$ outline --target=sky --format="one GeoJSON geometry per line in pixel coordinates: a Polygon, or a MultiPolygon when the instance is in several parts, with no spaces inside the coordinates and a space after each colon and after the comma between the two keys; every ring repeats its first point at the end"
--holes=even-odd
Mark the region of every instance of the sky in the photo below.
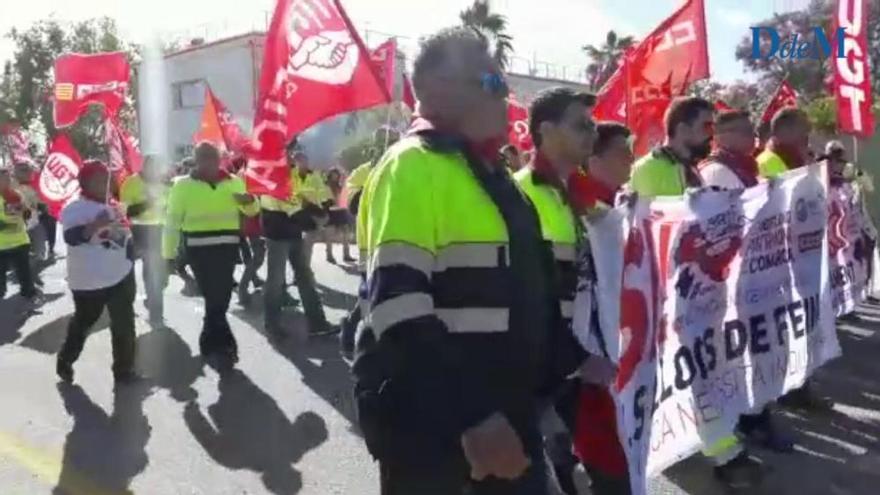
{"type": "MultiPolygon", "coordinates": [[[[539,62],[538,68],[558,77],[582,70],[590,62],[580,49],[584,44],[600,44],[609,29],[638,37],[646,35],[680,4],[682,0],[491,0],[492,8],[507,16],[515,50],[512,69],[521,71],[530,63],[539,62]]],[[[216,38],[264,28],[276,0],[0,0],[0,33],[6,33],[13,28],[26,28],[37,20],[51,16],[61,21],[76,21],[91,17],[108,16],[116,20],[124,35],[136,42],[146,40],[158,32],[164,38],[190,39],[196,37],[216,38]]],[[[420,35],[457,23],[458,12],[470,4],[472,0],[341,0],[368,45],[376,45],[391,35],[398,36],[404,51],[413,50],[420,35]]],[[[705,0],[710,50],[710,66],[714,80],[725,82],[750,78],[732,55],[739,40],[749,35],[749,27],[779,12],[804,6],[809,0],[705,0]]],[[[4,38],[0,40],[0,64],[12,56],[13,44],[4,38]]]]}

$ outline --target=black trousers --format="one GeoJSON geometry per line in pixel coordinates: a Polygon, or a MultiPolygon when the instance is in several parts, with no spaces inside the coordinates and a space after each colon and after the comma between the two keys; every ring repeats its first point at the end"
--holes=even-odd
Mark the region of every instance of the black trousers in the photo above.
{"type": "Polygon", "coordinates": [[[237,345],[227,318],[227,314],[233,290],[235,266],[238,260],[239,246],[237,243],[212,246],[187,247],[187,257],[205,302],[205,314],[199,342],[201,355],[205,356],[216,352],[229,351],[237,352],[237,345]]]}
{"type": "Polygon", "coordinates": [[[167,283],[167,266],[161,255],[161,247],[163,226],[159,225],[140,225],[136,224],[131,227],[137,256],[141,259],[142,267],[142,275],[146,296],[146,305],[152,316],[162,316],[164,311],[163,293],[167,283]]]}
{"type": "Polygon", "coordinates": [[[73,317],[69,322],[66,339],[58,356],[58,360],[71,365],[79,358],[90,330],[106,308],[109,314],[113,357],[113,371],[116,375],[132,371],[134,366],[136,332],[135,334],[135,315],[133,306],[137,289],[133,269],[121,282],[108,288],[86,291],[73,291],[75,310],[73,317]]]}
{"type": "Polygon", "coordinates": [[[380,460],[380,473],[381,495],[548,495],[548,475],[536,416],[528,419],[526,424],[521,421],[515,421],[521,425],[516,429],[531,461],[531,465],[521,478],[510,481],[491,477],[479,482],[470,479],[470,467],[460,449],[451,450],[445,454],[435,455],[425,450],[412,459],[380,460]]]}
{"type": "Polygon", "coordinates": [[[33,297],[36,293],[30,261],[30,245],[26,245],[7,250],[0,250],[0,299],[6,296],[7,288],[7,273],[10,267],[14,268],[20,287],[21,295],[25,297],[33,297]]]}
{"type": "Polygon", "coordinates": [[[57,220],[48,213],[40,213],[39,218],[39,222],[42,224],[45,231],[48,248],[50,252],[54,251],[57,234],[57,220]]]}

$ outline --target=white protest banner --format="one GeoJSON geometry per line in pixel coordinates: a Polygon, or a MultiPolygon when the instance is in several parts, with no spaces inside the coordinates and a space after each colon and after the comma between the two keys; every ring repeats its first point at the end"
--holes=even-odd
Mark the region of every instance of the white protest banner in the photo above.
{"type": "Polygon", "coordinates": [[[813,166],[788,173],[781,179],[742,191],[699,191],[678,199],[640,200],[616,208],[589,224],[589,236],[594,259],[601,339],[586,338],[585,317],[575,318],[575,328],[589,348],[591,340],[600,340],[618,365],[618,376],[611,388],[617,407],[619,436],[627,456],[634,495],[646,493],[646,479],[702,448],[731,435],[740,414],[756,411],[787,391],[802,385],[815,369],[840,354],[834,326],[825,231],[827,216],[824,168],[813,166]]]}
{"type": "Polygon", "coordinates": [[[855,310],[856,305],[867,297],[870,270],[872,266],[875,241],[874,231],[865,212],[861,190],[858,185],[851,182],[844,182],[829,188],[828,215],[828,244],[831,275],[832,303],[837,316],[845,315],[855,310]]]}

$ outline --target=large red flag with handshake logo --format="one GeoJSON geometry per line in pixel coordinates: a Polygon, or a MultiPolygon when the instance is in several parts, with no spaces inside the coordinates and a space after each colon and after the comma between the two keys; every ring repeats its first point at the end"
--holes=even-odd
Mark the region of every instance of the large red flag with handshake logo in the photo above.
{"type": "Polygon", "coordinates": [[[618,68],[599,92],[593,114],[597,120],[610,120],[627,124],[636,136],[636,151],[641,152],[662,137],[662,117],[672,97],[683,93],[692,82],[710,77],[704,0],[688,0],[678,10],[665,20],[637,45],[629,50],[618,68]]]}
{"type": "Polygon", "coordinates": [[[66,134],[60,132],[53,140],[48,150],[48,154],[45,165],[36,179],[35,189],[46,204],[50,213],[53,217],[58,218],[63,207],[70,201],[77,196],[80,190],[80,185],[78,181],[78,176],[82,163],[79,155],[66,134]]]}
{"type": "MultiPolygon", "coordinates": [[[[834,68],[834,91],[837,103],[837,118],[839,130],[856,136],[869,137],[874,134],[874,118],[872,110],[873,97],[868,63],[869,51],[867,36],[868,26],[868,3],[864,0],[838,0],[833,15],[833,33],[839,28],[845,28],[842,50],[844,57],[832,59],[834,68]]],[[[835,41],[834,54],[838,53],[840,49],[835,41]]]]}
{"type": "Polygon", "coordinates": [[[287,141],[312,125],[328,117],[389,102],[389,96],[372,66],[369,54],[338,0],[278,0],[266,41],[259,96],[254,125],[253,147],[246,173],[248,190],[255,194],[266,194],[283,198],[290,194],[289,175],[285,161],[284,148],[287,141]]]}
{"type": "Polygon", "coordinates": [[[130,70],[128,62],[122,52],[87,55],[74,53],[61,56],[55,62],[54,113],[54,125],[59,128],[73,125],[92,103],[104,106],[106,117],[115,118],[124,103],[125,95],[129,84],[130,70]]]}
{"type": "Polygon", "coordinates": [[[797,106],[797,93],[787,80],[783,80],[775,93],[767,105],[762,115],[761,120],[762,123],[770,123],[778,111],[786,107],[792,107],[797,106]]]}

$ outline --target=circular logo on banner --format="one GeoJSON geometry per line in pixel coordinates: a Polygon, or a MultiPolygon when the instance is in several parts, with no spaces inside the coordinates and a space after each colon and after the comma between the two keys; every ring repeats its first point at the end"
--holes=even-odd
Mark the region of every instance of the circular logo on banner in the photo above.
{"type": "Polygon", "coordinates": [[[803,222],[807,220],[809,213],[807,204],[804,198],[799,198],[796,202],[795,209],[796,217],[799,222],[803,222]]]}
{"type": "Polygon", "coordinates": [[[78,171],[78,166],[66,155],[59,153],[52,153],[48,158],[45,166],[40,175],[39,181],[41,190],[48,200],[55,202],[61,202],[70,198],[79,191],[79,184],[77,179],[78,171]]]}
{"type": "Polygon", "coordinates": [[[297,3],[290,15],[288,23],[288,39],[290,46],[290,58],[288,64],[288,72],[292,75],[324,83],[338,85],[346,84],[351,80],[358,65],[359,51],[342,17],[333,3],[322,0],[308,0],[297,3]]]}

